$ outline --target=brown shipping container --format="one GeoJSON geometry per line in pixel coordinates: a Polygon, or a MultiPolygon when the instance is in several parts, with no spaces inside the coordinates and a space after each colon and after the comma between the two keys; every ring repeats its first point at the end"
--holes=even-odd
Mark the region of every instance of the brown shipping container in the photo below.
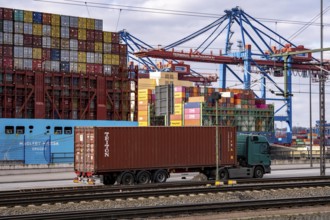
{"type": "Polygon", "coordinates": [[[51,25],[51,14],[45,13],[42,14],[43,18],[42,17],[43,24],[47,25],[51,25]]]}
{"type": "MultiPolygon", "coordinates": [[[[216,127],[75,127],[74,146],[75,157],[74,166],[76,172],[91,172],[95,174],[101,174],[105,172],[114,171],[149,169],[183,169],[188,168],[211,167],[215,167],[215,135],[216,127]]],[[[233,127],[219,127],[219,165],[223,166],[228,165],[236,165],[236,129],[233,127]]]]}

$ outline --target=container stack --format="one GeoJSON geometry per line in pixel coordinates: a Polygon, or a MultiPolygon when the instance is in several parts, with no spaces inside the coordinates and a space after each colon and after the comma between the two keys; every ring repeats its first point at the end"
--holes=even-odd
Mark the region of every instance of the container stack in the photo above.
{"type": "Polygon", "coordinates": [[[185,87],[181,86],[175,86],[174,89],[174,114],[171,114],[170,117],[170,126],[182,126],[183,124],[183,104],[185,101],[185,87]]]}
{"type": "Polygon", "coordinates": [[[146,126],[150,125],[149,121],[150,117],[150,112],[149,107],[152,102],[152,90],[148,89],[139,89],[138,92],[138,120],[139,126],[146,126]]]}
{"type": "Polygon", "coordinates": [[[136,74],[133,78],[128,76],[127,63],[127,46],[119,43],[119,33],[103,31],[103,20],[37,12],[14,9],[0,8],[0,49],[1,59],[0,66],[1,70],[0,79],[0,102],[5,104],[0,108],[0,117],[17,118],[89,119],[96,120],[100,119],[129,120],[131,114],[130,103],[130,82],[137,82],[136,74]],[[7,94],[5,98],[3,92],[7,94]]]}
{"type": "Polygon", "coordinates": [[[184,114],[185,112],[184,119],[184,125],[187,126],[201,126],[201,102],[189,102],[184,104],[184,114]]]}

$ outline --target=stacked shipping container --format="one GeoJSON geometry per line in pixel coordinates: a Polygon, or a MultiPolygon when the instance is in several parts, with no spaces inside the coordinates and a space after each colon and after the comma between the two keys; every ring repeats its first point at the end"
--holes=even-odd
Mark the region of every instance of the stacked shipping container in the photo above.
{"type": "Polygon", "coordinates": [[[147,126],[151,123],[148,123],[150,117],[149,106],[152,102],[152,90],[148,89],[139,89],[138,92],[138,120],[139,126],[147,126]]]}
{"type": "Polygon", "coordinates": [[[119,33],[103,31],[103,24],[102,20],[12,9],[0,8],[0,66],[1,70],[0,77],[0,101],[3,105],[0,111],[0,117],[12,118],[48,118],[83,119],[121,119],[126,120],[131,118],[130,99],[130,84],[133,80],[137,84],[136,75],[128,74],[127,65],[127,46],[119,43],[119,33]]]}

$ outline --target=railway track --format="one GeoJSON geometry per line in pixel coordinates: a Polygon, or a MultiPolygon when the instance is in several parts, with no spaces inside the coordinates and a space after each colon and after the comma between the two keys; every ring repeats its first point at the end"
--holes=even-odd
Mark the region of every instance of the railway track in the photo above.
{"type": "Polygon", "coordinates": [[[322,205],[330,204],[330,196],[325,197],[296,198],[284,199],[262,200],[255,200],[232,202],[225,202],[201,204],[190,204],[170,206],[147,207],[129,208],[108,209],[88,210],[48,213],[37,214],[17,215],[1,217],[0,219],[72,219],[91,218],[97,219],[102,218],[110,219],[129,218],[139,218],[158,217],[167,216],[165,217],[180,215],[184,214],[189,215],[205,213],[228,212],[238,210],[242,211],[245,210],[254,210],[271,208],[296,207],[322,205]]]}
{"type": "Polygon", "coordinates": [[[311,178],[298,178],[250,180],[240,180],[238,185],[229,185],[218,187],[208,186],[203,182],[182,182],[163,184],[156,184],[129,186],[111,186],[79,187],[29,190],[10,191],[0,192],[0,207],[5,207],[22,206],[48,204],[100,200],[111,200],[133,198],[141,198],[184,195],[214,193],[225,192],[261,190],[271,190],[293,188],[324,187],[330,185],[330,178],[313,177],[311,178]]]}

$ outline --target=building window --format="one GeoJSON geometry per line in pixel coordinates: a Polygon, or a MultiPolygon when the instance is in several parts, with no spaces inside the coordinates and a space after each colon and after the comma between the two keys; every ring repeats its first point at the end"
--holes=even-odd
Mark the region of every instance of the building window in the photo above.
{"type": "Polygon", "coordinates": [[[54,134],[62,134],[62,127],[54,127],[54,134]]]}
{"type": "Polygon", "coordinates": [[[5,126],[5,134],[14,134],[14,126],[5,126]]]}
{"type": "Polygon", "coordinates": [[[64,134],[72,134],[72,127],[64,127],[64,134]]]}
{"type": "Polygon", "coordinates": [[[17,126],[16,129],[16,134],[24,134],[25,132],[25,127],[23,126],[17,126]]]}

